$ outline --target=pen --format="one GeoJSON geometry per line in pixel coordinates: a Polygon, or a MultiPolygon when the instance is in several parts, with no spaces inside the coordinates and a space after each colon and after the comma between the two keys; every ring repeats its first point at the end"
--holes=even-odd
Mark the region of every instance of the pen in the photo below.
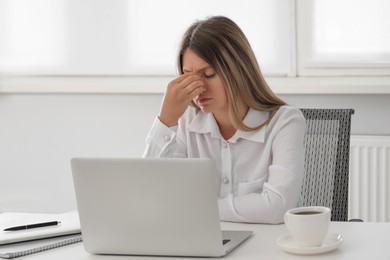
{"type": "Polygon", "coordinates": [[[32,224],[25,225],[12,227],[4,229],[4,231],[15,231],[29,229],[43,227],[52,226],[60,224],[62,222],[56,221],[50,221],[52,222],[47,222],[32,224]]]}

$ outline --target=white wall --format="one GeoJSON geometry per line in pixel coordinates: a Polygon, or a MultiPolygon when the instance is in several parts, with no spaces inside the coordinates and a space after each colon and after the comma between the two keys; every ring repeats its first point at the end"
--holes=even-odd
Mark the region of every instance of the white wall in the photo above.
{"type": "Polygon", "coordinates": [[[70,158],[77,156],[138,157],[142,155],[146,133],[151,125],[160,106],[161,96],[157,95],[140,96],[136,95],[35,95],[22,94],[18,95],[0,95],[0,173],[1,177],[0,200],[0,211],[22,210],[33,211],[52,211],[57,212],[69,210],[75,207],[75,203],[70,168],[70,158]]]}
{"type": "MultiPolygon", "coordinates": [[[[105,94],[0,94],[0,211],[61,212],[76,208],[69,161],[73,156],[137,157],[141,156],[144,148],[144,139],[159,109],[162,95],[105,94]]],[[[356,113],[353,117],[352,134],[383,134],[390,135],[390,122],[388,115],[390,111],[390,95],[281,95],[290,104],[300,107],[317,107],[354,108],[356,113]]]]}

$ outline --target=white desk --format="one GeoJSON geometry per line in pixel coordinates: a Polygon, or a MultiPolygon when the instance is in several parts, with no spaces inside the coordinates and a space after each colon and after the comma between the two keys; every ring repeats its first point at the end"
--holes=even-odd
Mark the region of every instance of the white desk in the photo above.
{"type": "MultiPolygon", "coordinates": [[[[300,259],[320,259],[343,260],[390,260],[390,223],[379,223],[337,222],[332,222],[330,226],[330,232],[339,233],[343,235],[344,241],[339,248],[334,251],[319,255],[302,256],[298,255],[293,255],[285,252],[277,246],[276,239],[280,236],[289,233],[284,225],[237,224],[233,223],[222,223],[223,229],[240,230],[253,230],[255,234],[223,259],[252,260],[277,260],[300,259]]],[[[84,250],[82,243],[78,243],[27,256],[20,258],[22,260],[66,260],[70,259],[101,260],[144,259],[162,259],[167,260],[194,259],[196,258],[162,257],[118,256],[96,255],[91,255],[84,250]]]]}

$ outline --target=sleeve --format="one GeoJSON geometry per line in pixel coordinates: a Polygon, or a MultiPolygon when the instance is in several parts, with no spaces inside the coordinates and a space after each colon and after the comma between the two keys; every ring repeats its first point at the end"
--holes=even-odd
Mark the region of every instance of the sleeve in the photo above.
{"type": "Polygon", "coordinates": [[[182,157],[186,157],[185,152],[186,149],[183,141],[179,140],[177,133],[178,131],[178,126],[168,127],[161,122],[157,116],[146,138],[146,148],[143,154],[142,158],[159,158],[182,157]]]}
{"type": "Polygon", "coordinates": [[[268,169],[269,173],[268,179],[264,184],[263,189],[261,193],[250,193],[245,195],[233,197],[232,194],[223,198],[219,199],[220,214],[221,220],[237,222],[262,223],[276,224],[283,223],[284,214],[289,209],[298,206],[301,196],[300,196],[303,178],[304,164],[304,155],[303,142],[305,130],[305,120],[300,112],[289,117],[280,128],[274,138],[272,144],[272,162],[268,169]]]}

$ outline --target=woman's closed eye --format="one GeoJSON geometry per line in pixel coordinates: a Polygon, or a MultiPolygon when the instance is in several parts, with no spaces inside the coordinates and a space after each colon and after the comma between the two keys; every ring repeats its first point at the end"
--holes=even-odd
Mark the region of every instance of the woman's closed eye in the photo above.
{"type": "Polygon", "coordinates": [[[214,77],[216,74],[217,73],[207,73],[209,74],[204,74],[204,76],[206,79],[210,79],[214,77]]]}

